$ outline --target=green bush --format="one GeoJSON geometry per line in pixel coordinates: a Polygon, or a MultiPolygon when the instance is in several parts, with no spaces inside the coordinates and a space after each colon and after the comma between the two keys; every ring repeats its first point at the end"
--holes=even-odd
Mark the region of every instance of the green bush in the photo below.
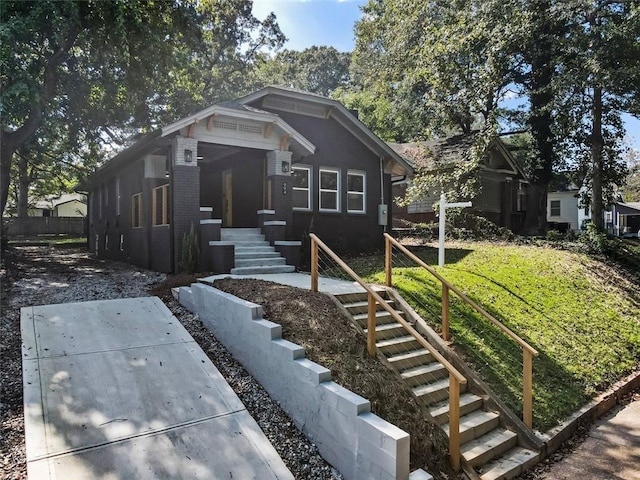
{"type": "Polygon", "coordinates": [[[616,242],[607,239],[607,234],[590,222],[587,226],[586,230],[579,235],[578,240],[581,244],[585,246],[588,252],[592,254],[606,254],[615,246],[611,244],[616,242]]]}
{"type": "Polygon", "coordinates": [[[189,232],[184,233],[182,238],[181,255],[181,268],[188,273],[193,273],[198,270],[199,256],[199,242],[198,235],[192,222],[189,232]]]}

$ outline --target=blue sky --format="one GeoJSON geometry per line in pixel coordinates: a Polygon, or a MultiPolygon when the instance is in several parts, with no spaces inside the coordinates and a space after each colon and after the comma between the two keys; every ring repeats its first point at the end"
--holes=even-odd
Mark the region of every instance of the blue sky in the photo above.
{"type": "MultiPolygon", "coordinates": [[[[253,11],[256,17],[262,19],[273,11],[276,15],[281,29],[288,39],[285,48],[292,50],[301,50],[316,45],[334,46],[338,51],[352,51],[354,47],[354,38],[353,27],[355,23],[361,16],[360,6],[365,5],[367,0],[254,0],[253,11]]],[[[640,120],[625,114],[624,119],[627,132],[627,141],[636,149],[640,150],[640,120]]]]}

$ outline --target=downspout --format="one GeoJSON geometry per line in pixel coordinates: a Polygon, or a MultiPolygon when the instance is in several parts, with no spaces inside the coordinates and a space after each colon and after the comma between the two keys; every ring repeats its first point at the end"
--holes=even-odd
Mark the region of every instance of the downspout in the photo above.
{"type": "Polygon", "coordinates": [[[169,199],[171,207],[170,211],[171,213],[171,218],[169,223],[170,237],[169,235],[170,249],[170,268],[172,273],[176,273],[175,267],[174,236],[174,230],[175,210],[174,201],[173,162],[172,153],[173,151],[171,143],[168,147],[167,162],[166,171],[169,177],[169,189],[170,199],[169,199]]]}

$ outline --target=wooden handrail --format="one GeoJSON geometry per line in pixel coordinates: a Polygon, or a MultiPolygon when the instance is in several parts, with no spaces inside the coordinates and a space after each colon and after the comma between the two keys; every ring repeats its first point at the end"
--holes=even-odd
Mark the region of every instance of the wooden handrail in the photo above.
{"type": "Polygon", "coordinates": [[[392,287],[391,249],[394,245],[420,266],[425,269],[441,282],[442,286],[442,327],[444,340],[449,340],[449,290],[453,291],[466,303],[473,308],[498,328],[505,334],[521,346],[523,354],[523,422],[531,429],[533,420],[532,405],[532,358],[539,355],[538,351],[472,300],[433,269],[387,233],[385,233],[385,276],[387,286],[392,287]]]}
{"type": "Polygon", "coordinates": [[[357,283],[368,293],[368,330],[367,341],[369,353],[375,356],[375,307],[376,302],[382,307],[416,339],[418,343],[446,368],[449,374],[449,443],[451,466],[454,471],[458,471],[460,467],[460,404],[460,385],[468,383],[466,378],[449,362],[403,318],[373,289],[367,284],[338,256],[313,233],[309,235],[312,243],[311,247],[312,273],[311,285],[314,292],[318,292],[318,256],[317,247],[321,248],[328,255],[357,283]]]}
{"type": "Polygon", "coordinates": [[[450,290],[454,292],[464,301],[516,342],[524,349],[529,351],[534,356],[538,356],[539,352],[493,316],[472,300],[468,298],[465,294],[443,277],[436,271],[403,246],[387,233],[383,235],[395,246],[417,263],[428,271],[450,290]]]}

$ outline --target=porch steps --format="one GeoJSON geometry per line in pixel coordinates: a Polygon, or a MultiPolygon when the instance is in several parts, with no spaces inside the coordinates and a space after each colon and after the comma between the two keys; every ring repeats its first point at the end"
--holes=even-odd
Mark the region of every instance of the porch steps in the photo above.
{"type": "Polygon", "coordinates": [[[230,273],[240,275],[249,275],[279,273],[288,273],[296,271],[294,266],[286,265],[286,261],[265,238],[264,234],[262,234],[260,228],[221,228],[221,240],[234,243],[234,255],[235,267],[231,269],[230,273]]]}
{"type": "MultiPolygon", "coordinates": [[[[499,413],[489,409],[482,396],[467,391],[467,385],[460,385],[460,424],[461,454],[468,467],[475,469],[477,475],[483,480],[511,479],[536,464],[539,456],[538,452],[520,446],[517,433],[507,429],[499,413]]],[[[416,399],[425,405],[434,421],[449,435],[449,382],[447,369],[440,363],[425,349],[381,306],[377,304],[376,321],[376,344],[378,352],[395,371],[411,390],[416,399]]],[[[343,305],[355,323],[366,333],[367,329],[367,292],[336,295],[337,300],[343,305]]],[[[386,291],[380,291],[381,296],[404,318],[404,312],[400,311],[386,291]]]]}

